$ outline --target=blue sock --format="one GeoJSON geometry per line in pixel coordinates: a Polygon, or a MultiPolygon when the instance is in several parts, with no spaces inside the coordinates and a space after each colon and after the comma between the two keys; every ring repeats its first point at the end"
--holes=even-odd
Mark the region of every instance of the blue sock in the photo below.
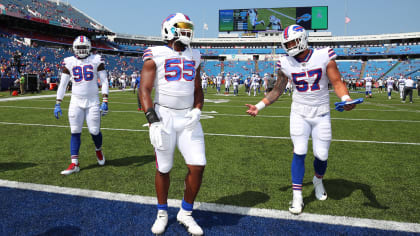
{"type": "Polygon", "coordinates": [[[325,174],[327,166],[327,160],[323,161],[320,160],[316,157],[315,156],[313,166],[314,164],[315,176],[316,174],[318,178],[323,176],[325,174]]]}
{"type": "Polygon", "coordinates": [[[391,96],[391,94],[392,93],[388,92],[388,96],[391,96]]]}
{"type": "Polygon", "coordinates": [[[366,91],[365,94],[368,95],[368,91],[366,91]]]}
{"type": "Polygon", "coordinates": [[[78,156],[81,142],[81,133],[72,133],[71,136],[71,140],[70,147],[71,155],[74,156],[78,156]]]}
{"type": "Polygon", "coordinates": [[[302,185],[305,172],[305,163],[304,165],[306,154],[300,155],[298,155],[294,153],[291,167],[292,181],[292,183],[298,185],[302,185]]]}
{"type": "Polygon", "coordinates": [[[193,209],[193,205],[195,204],[191,203],[193,204],[187,203],[183,198],[182,203],[182,209],[184,209],[186,211],[192,211],[193,209]]]}
{"type": "Polygon", "coordinates": [[[159,210],[163,210],[167,211],[168,209],[168,205],[166,204],[157,204],[158,211],[159,210]]]}
{"type": "Polygon", "coordinates": [[[96,135],[91,134],[91,135],[96,147],[96,149],[100,149],[102,145],[102,133],[100,132],[96,135]]]}

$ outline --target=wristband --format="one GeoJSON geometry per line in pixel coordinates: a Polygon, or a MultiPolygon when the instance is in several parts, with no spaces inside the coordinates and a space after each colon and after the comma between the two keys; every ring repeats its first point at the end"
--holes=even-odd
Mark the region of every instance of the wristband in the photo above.
{"type": "Polygon", "coordinates": [[[155,122],[159,122],[160,120],[157,115],[154,109],[153,108],[149,108],[146,112],[145,114],[146,118],[150,124],[154,123],[155,122]]]}
{"type": "Polygon", "coordinates": [[[350,96],[349,95],[345,95],[341,97],[341,101],[347,101],[345,100],[350,99],[350,96]]]}
{"type": "Polygon", "coordinates": [[[265,108],[266,104],[262,101],[261,101],[255,105],[258,111],[259,110],[263,110],[261,109],[265,108]]]}

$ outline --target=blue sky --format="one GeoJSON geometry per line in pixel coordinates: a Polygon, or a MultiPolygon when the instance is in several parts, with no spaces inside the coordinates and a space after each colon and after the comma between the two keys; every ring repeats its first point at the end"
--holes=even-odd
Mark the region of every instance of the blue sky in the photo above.
{"type": "Polygon", "coordinates": [[[218,37],[218,15],[219,9],[263,8],[282,7],[328,6],[329,16],[328,29],[334,36],[378,34],[410,32],[420,32],[420,22],[419,18],[420,0],[347,0],[347,15],[351,20],[346,29],[344,21],[346,0],[229,0],[212,0],[208,1],[196,0],[183,0],[171,1],[153,0],[149,1],[133,0],[62,0],[73,5],[117,33],[125,33],[137,35],[160,36],[160,28],[162,20],[172,13],[181,12],[190,16],[195,24],[195,37],[218,37]],[[203,29],[204,22],[209,26],[207,31],[203,29]]]}

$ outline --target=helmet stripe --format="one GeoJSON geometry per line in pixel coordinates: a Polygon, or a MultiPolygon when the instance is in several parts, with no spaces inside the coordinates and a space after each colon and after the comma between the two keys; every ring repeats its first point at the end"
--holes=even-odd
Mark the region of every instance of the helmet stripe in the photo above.
{"type": "Polygon", "coordinates": [[[162,23],[162,24],[166,21],[168,21],[173,18],[176,14],[172,14],[170,15],[165,19],[164,20],[162,23]]]}
{"type": "Polygon", "coordinates": [[[80,42],[83,43],[84,41],[84,40],[83,36],[80,36],[80,42]]]}
{"type": "Polygon", "coordinates": [[[284,31],[284,38],[287,39],[288,37],[288,32],[289,26],[287,26],[284,31]]]}

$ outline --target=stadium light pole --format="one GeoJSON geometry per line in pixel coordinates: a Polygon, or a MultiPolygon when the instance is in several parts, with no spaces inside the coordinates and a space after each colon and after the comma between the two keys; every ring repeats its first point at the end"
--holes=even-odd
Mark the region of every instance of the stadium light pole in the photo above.
{"type": "MultiPolygon", "coordinates": [[[[344,35],[347,36],[347,23],[345,20],[344,25],[345,23],[344,28],[344,35]]],[[[348,14],[347,9],[347,0],[345,0],[345,7],[344,5],[345,13],[345,17],[347,17],[347,12],[348,14]]]]}

